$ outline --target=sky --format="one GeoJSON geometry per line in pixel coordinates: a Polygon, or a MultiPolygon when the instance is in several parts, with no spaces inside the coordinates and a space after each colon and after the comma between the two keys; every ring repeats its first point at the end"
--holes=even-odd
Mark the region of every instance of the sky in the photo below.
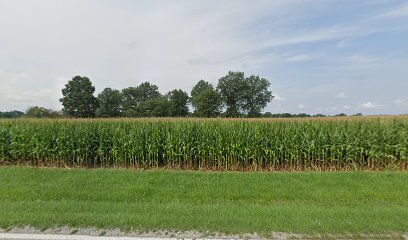
{"type": "Polygon", "coordinates": [[[62,108],[58,98],[62,98],[61,89],[75,75],[88,76],[95,86],[97,94],[107,87],[122,89],[148,81],[159,86],[160,92],[165,93],[173,89],[182,89],[189,93],[198,80],[203,79],[216,85],[219,79],[230,71],[243,71],[247,76],[258,75],[271,81],[270,89],[275,97],[264,110],[274,113],[306,113],[315,114],[362,113],[367,115],[378,114],[408,114],[408,1],[386,0],[170,0],[0,0],[0,111],[20,110],[24,111],[30,106],[41,106],[57,110],[62,108]]]}

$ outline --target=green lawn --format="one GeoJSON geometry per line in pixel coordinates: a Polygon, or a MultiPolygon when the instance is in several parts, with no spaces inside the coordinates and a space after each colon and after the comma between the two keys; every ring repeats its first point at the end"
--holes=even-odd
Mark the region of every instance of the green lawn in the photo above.
{"type": "Polygon", "coordinates": [[[4,228],[12,226],[30,225],[41,228],[56,226],[91,227],[148,230],[159,229],[213,231],[228,233],[250,233],[255,232],[264,234],[274,231],[302,233],[399,233],[408,231],[408,172],[328,172],[266,173],[206,172],[170,171],[159,170],[143,171],[105,169],[45,169],[26,167],[0,167],[0,226],[4,228]]]}

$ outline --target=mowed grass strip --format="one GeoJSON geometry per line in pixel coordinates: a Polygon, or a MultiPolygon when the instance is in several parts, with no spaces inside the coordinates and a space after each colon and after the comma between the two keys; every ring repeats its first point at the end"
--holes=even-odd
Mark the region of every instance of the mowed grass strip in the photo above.
{"type": "Polygon", "coordinates": [[[58,169],[22,167],[0,167],[0,226],[4,228],[29,225],[41,228],[60,226],[82,227],[117,228],[124,230],[153,230],[157,229],[176,230],[192,230],[231,233],[253,233],[267,234],[273,231],[300,233],[400,233],[408,231],[408,172],[299,172],[253,173],[231,172],[198,172],[154,170],[144,171],[105,169],[58,169]]]}

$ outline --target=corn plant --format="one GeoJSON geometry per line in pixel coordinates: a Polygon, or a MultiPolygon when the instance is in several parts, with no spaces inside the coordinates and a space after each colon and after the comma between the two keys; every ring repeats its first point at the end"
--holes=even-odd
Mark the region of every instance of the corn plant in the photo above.
{"type": "Polygon", "coordinates": [[[56,166],[113,167],[148,168],[167,168],[213,170],[307,170],[398,169],[407,169],[408,151],[408,117],[404,116],[387,117],[339,118],[272,120],[258,119],[119,119],[101,120],[97,119],[83,120],[68,119],[50,120],[22,119],[0,121],[0,159],[1,163],[56,166]]]}

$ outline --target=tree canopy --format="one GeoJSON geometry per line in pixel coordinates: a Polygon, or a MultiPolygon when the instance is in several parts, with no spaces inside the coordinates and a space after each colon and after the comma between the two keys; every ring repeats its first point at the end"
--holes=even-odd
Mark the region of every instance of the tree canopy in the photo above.
{"type": "Polygon", "coordinates": [[[180,89],[176,89],[174,90],[173,90],[168,93],[169,103],[169,110],[170,116],[176,117],[180,117],[187,116],[189,112],[188,105],[187,107],[189,97],[187,93],[180,89]]]}
{"type": "Polygon", "coordinates": [[[99,117],[119,117],[122,113],[122,95],[120,91],[115,89],[107,88],[105,88],[98,96],[97,98],[99,103],[99,106],[96,111],[96,115],[99,117]]]}
{"type": "Polygon", "coordinates": [[[219,79],[217,87],[217,90],[220,92],[222,99],[226,106],[225,116],[230,117],[236,117],[240,116],[243,104],[243,95],[245,91],[245,78],[243,72],[234,72],[230,71],[227,75],[219,79]]]}
{"type": "MultiPolygon", "coordinates": [[[[159,91],[158,86],[147,82],[143,82],[138,85],[125,88],[121,91],[107,87],[95,98],[94,96],[95,88],[87,77],[76,76],[66,84],[62,92],[63,96],[60,100],[63,106],[63,113],[69,116],[78,117],[118,117],[163,117],[168,116],[181,117],[189,115],[189,105],[190,103],[194,110],[193,116],[202,117],[214,117],[218,116],[235,117],[247,116],[250,117],[256,117],[261,116],[261,112],[273,98],[271,91],[268,90],[270,84],[267,79],[252,75],[246,78],[243,72],[231,72],[220,78],[216,87],[209,82],[202,80],[197,82],[191,91],[191,97],[181,89],[173,89],[163,96],[159,91]]],[[[41,116],[46,114],[46,109],[42,109],[37,107],[30,110],[29,115],[41,116]]]]}
{"type": "Polygon", "coordinates": [[[227,75],[219,79],[217,87],[227,108],[225,114],[228,117],[235,117],[244,115],[251,117],[256,117],[261,115],[261,110],[266,107],[267,103],[273,99],[272,92],[268,90],[270,84],[267,79],[252,75],[246,78],[243,72],[230,72],[227,75]]]}
{"type": "Polygon", "coordinates": [[[191,92],[191,102],[194,109],[194,115],[198,117],[214,117],[220,114],[222,103],[221,95],[215,90],[212,84],[201,79],[193,88],[191,92]]]}
{"type": "Polygon", "coordinates": [[[24,116],[24,112],[16,110],[12,110],[14,111],[10,111],[2,112],[0,110],[0,118],[18,118],[24,116]]]}
{"type": "Polygon", "coordinates": [[[39,118],[50,117],[51,117],[52,113],[52,110],[44,108],[45,107],[34,106],[30,106],[25,113],[25,117],[39,118]]]}
{"type": "Polygon", "coordinates": [[[219,115],[221,110],[222,102],[221,95],[212,88],[210,88],[200,93],[201,94],[196,97],[196,106],[195,115],[199,117],[215,117],[219,115]]]}
{"type": "Polygon", "coordinates": [[[201,80],[192,88],[191,93],[191,102],[193,107],[196,108],[197,102],[197,97],[203,92],[209,89],[213,89],[213,85],[210,83],[203,80],[201,80]]]}
{"type": "Polygon", "coordinates": [[[272,92],[267,90],[270,85],[269,81],[265,79],[258,76],[251,75],[249,78],[245,78],[243,92],[241,96],[242,98],[242,108],[245,113],[250,117],[259,117],[261,114],[261,110],[266,107],[267,103],[268,103],[273,99],[272,92]]]}
{"type": "Polygon", "coordinates": [[[62,89],[62,94],[63,96],[60,100],[63,106],[62,110],[65,114],[76,117],[94,117],[96,109],[98,106],[98,102],[96,97],[94,97],[95,88],[87,77],[76,76],[66,84],[64,89],[62,89]]]}
{"type": "Polygon", "coordinates": [[[132,117],[137,117],[149,115],[150,114],[144,111],[151,111],[151,103],[147,102],[161,97],[160,93],[157,86],[149,83],[150,82],[142,82],[139,86],[135,87],[129,87],[122,90],[123,100],[123,111],[125,116],[132,117]]]}

